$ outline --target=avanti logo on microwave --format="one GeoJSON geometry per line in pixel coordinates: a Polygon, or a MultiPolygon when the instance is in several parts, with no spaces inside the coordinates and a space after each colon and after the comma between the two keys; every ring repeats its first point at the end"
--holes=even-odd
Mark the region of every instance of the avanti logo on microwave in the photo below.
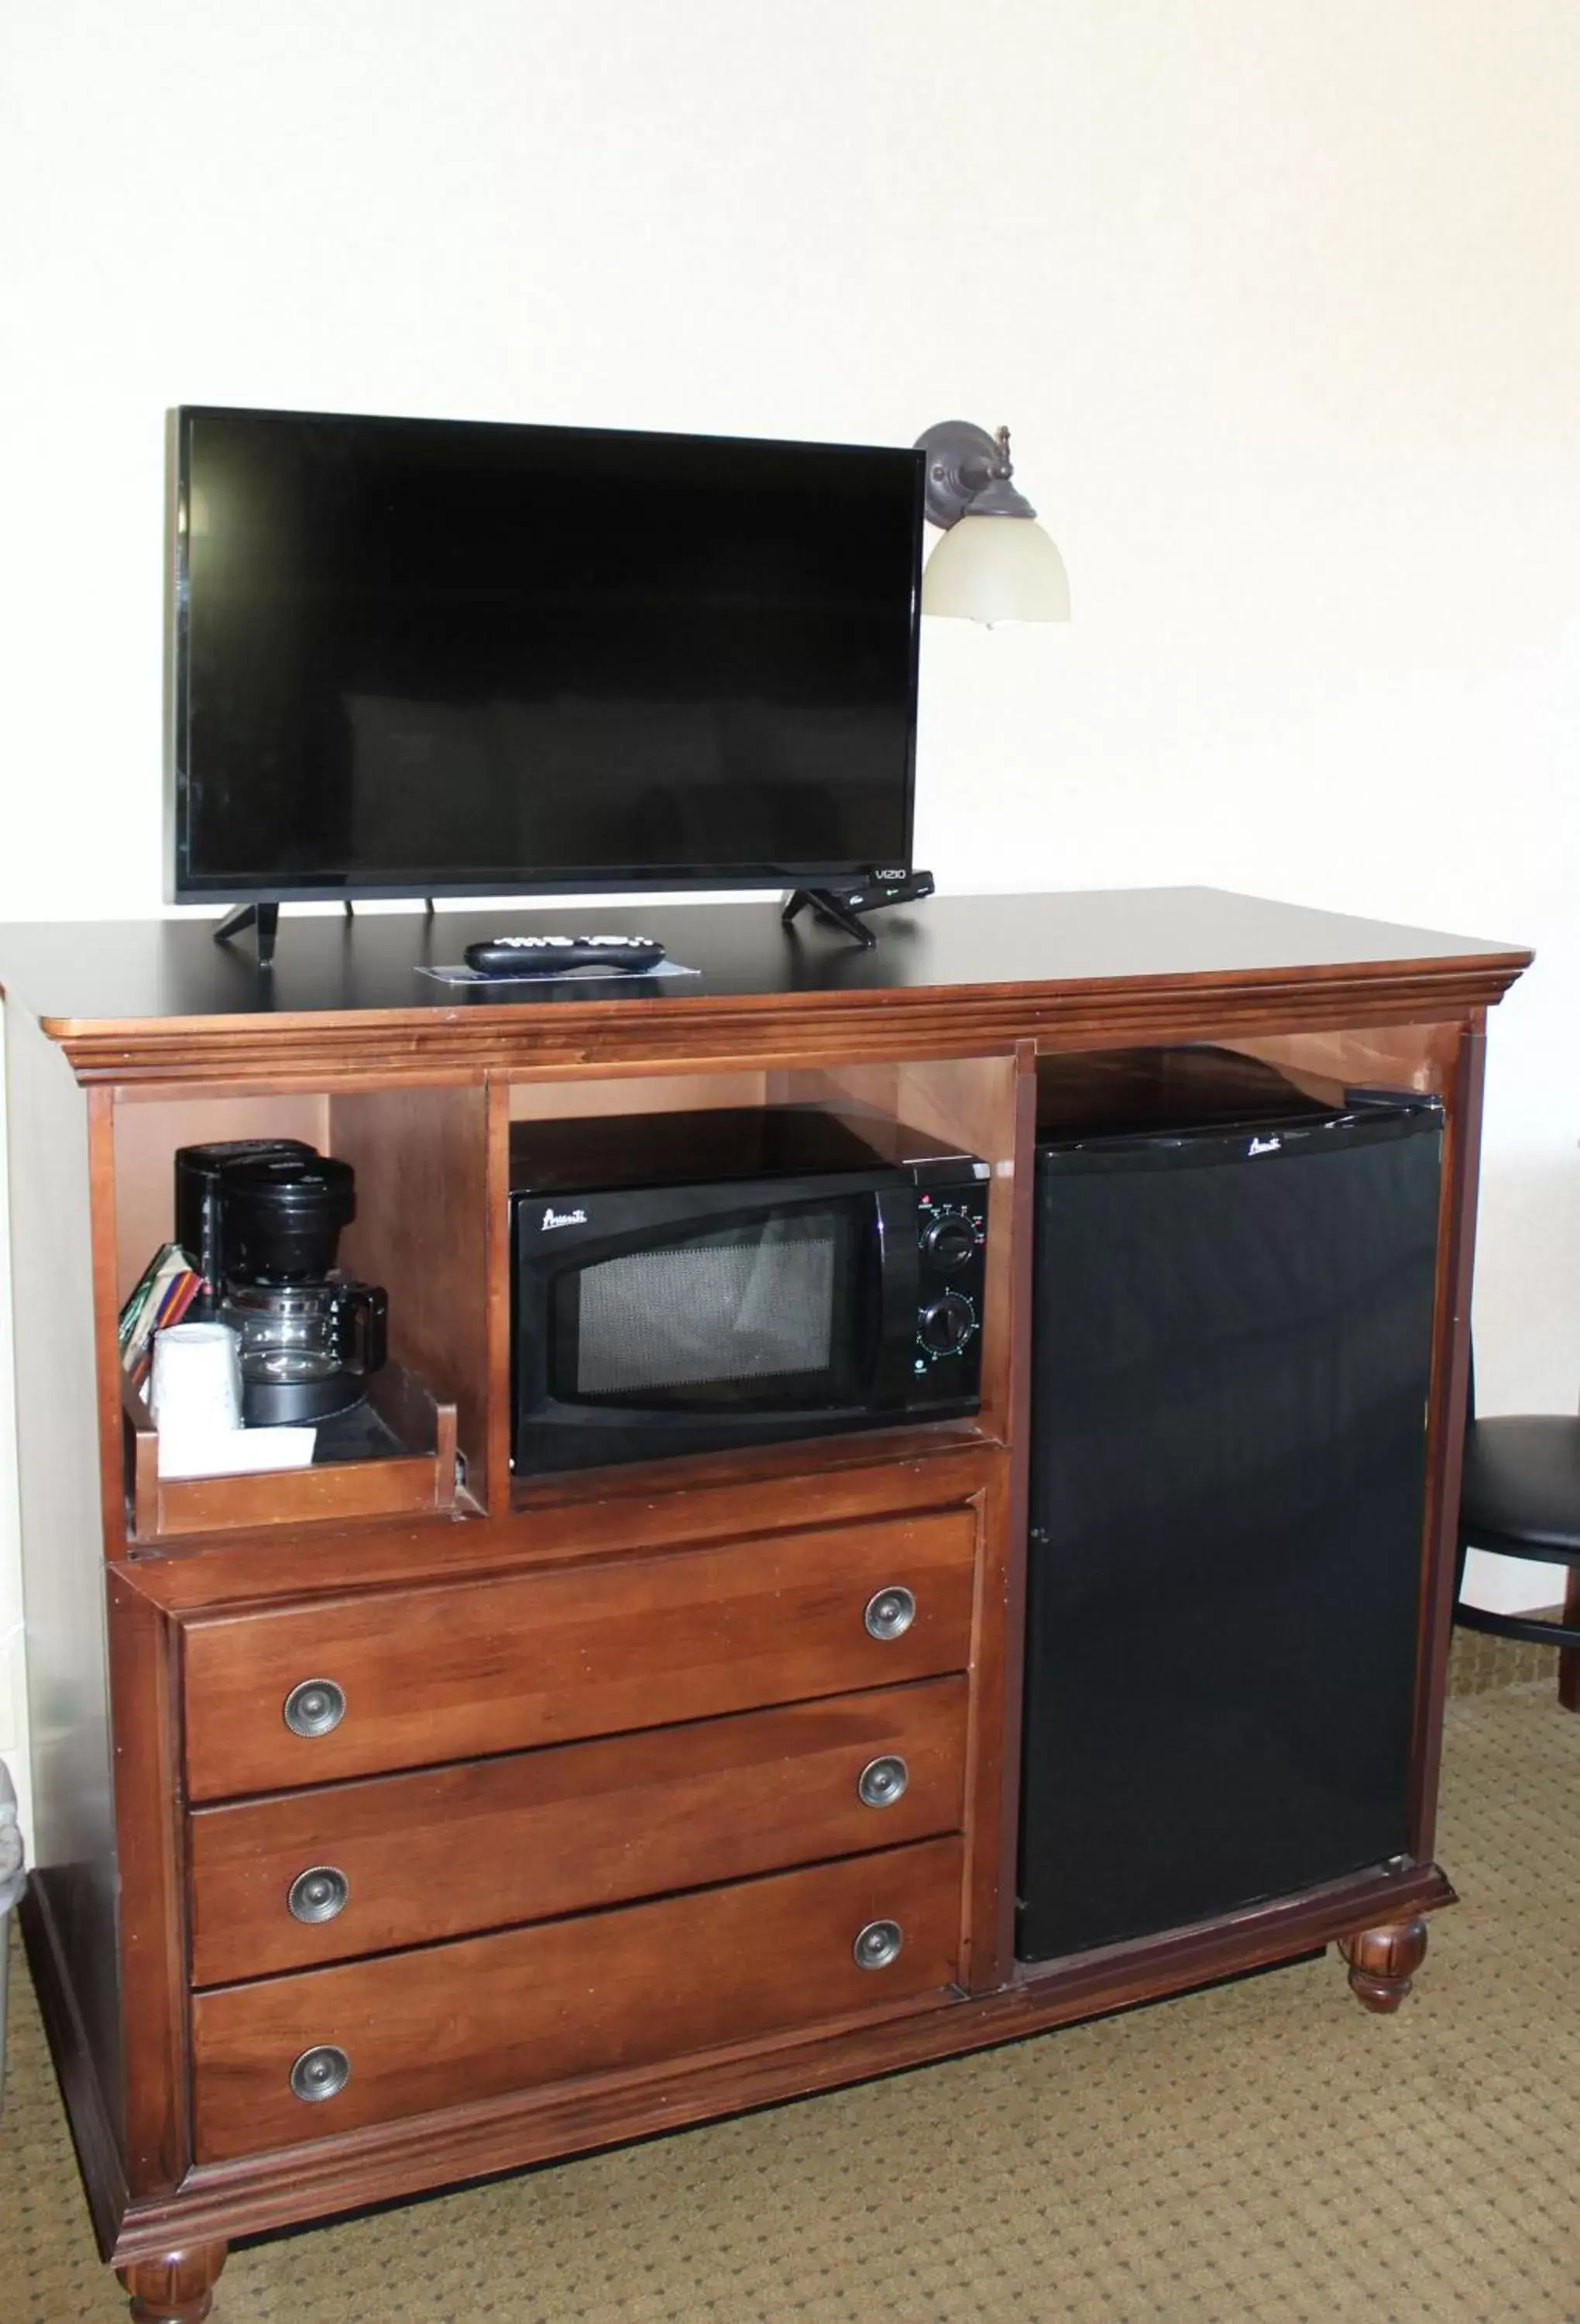
{"type": "Polygon", "coordinates": [[[541,1231],[589,1222],[585,1209],[579,1208],[563,1213],[556,1213],[551,1206],[546,1208],[541,1224],[541,1231]]]}

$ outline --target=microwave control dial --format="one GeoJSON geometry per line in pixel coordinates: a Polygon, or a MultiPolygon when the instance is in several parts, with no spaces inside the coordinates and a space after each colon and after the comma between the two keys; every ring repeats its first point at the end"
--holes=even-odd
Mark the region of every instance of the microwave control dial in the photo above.
{"type": "Polygon", "coordinates": [[[951,1290],[921,1312],[917,1333],[923,1345],[934,1354],[956,1353],[965,1347],[977,1327],[977,1318],[969,1299],[951,1290]]]}
{"type": "Polygon", "coordinates": [[[978,1246],[976,1231],[969,1217],[964,1213],[942,1213],[933,1218],[921,1234],[921,1250],[942,1270],[951,1271],[966,1264],[974,1255],[978,1246]]]}

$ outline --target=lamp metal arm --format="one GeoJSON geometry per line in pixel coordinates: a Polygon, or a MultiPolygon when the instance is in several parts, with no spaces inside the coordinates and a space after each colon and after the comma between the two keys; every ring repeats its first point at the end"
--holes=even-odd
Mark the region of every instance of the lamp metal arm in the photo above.
{"type": "Polygon", "coordinates": [[[929,521],[946,530],[963,515],[1034,518],[1036,511],[1010,481],[1013,472],[1007,428],[999,428],[996,436],[972,423],[952,420],[928,429],[916,442],[926,456],[924,510],[929,521]]]}

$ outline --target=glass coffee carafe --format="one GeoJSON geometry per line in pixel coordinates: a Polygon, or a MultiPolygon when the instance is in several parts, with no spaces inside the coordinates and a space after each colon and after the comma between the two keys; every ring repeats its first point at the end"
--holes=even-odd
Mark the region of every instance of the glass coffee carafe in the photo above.
{"type": "Polygon", "coordinates": [[[345,1410],[361,1401],[368,1379],[385,1361],[387,1303],[383,1288],[334,1276],[316,1282],[289,1285],[227,1283],[218,1307],[219,1319],[239,1333],[243,1416],[251,1425],[312,1421],[345,1410]]]}

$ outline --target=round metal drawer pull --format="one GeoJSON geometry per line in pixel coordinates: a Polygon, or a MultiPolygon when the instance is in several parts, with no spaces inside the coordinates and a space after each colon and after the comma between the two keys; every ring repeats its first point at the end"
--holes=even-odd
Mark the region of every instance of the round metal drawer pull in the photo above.
{"type": "Polygon", "coordinates": [[[916,1601],[912,1591],[896,1584],[880,1590],[868,1600],[864,1611],[865,1628],[876,1640],[891,1640],[901,1636],[910,1628],[915,1618],[916,1601]]]}
{"type": "Polygon", "coordinates": [[[346,1712],[346,1697],[342,1688],[332,1680],[314,1679],[300,1683],[290,1691],[282,1708],[285,1723],[291,1731],[300,1737],[311,1738],[326,1734],[338,1726],[346,1712]]]}
{"type": "Polygon", "coordinates": [[[329,2099],[344,2089],[350,2079],[351,2066],[346,2052],[335,2047],[326,2045],[309,2049],[298,2057],[290,2070],[289,2082],[294,2094],[304,2102],[316,2103],[329,2099]]]}
{"type": "Polygon", "coordinates": [[[861,1770],[858,1784],[859,1795],[863,1803],[877,1810],[890,1806],[899,1801],[908,1788],[909,1772],[907,1764],[903,1757],[894,1755],[875,1758],[861,1770]]]}
{"type": "Polygon", "coordinates": [[[344,1908],[349,1895],[349,1884],[344,1873],[335,1867],[320,1866],[303,1870],[291,1884],[287,1899],[290,1914],[300,1923],[316,1925],[335,1919],[344,1908]]]}
{"type": "Polygon", "coordinates": [[[890,1965],[898,1958],[903,1947],[903,1932],[899,1923],[890,1920],[877,1920],[864,1925],[854,1941],[853,1955],[858,1965],[864,1969],[876,1970],[890,1965]]]}

